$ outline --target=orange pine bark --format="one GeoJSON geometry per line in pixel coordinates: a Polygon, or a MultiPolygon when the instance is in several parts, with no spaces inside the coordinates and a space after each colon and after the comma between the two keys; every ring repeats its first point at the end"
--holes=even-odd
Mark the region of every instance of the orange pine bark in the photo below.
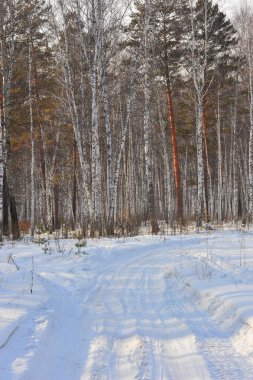
{"type": "Polygon", "coordinates": [[[177,205],[177,217],[178,221],[182,222],[182,205],[181,201],[180,184],[180,171],[179,166],[178,151],[177,146],[176,131],[174,114],[173,101],[173,100],[169,78],[168,76],[167,79],[167,91],[168,105],[169,117],[171,133],[172,155],[175,180],[176,199],[177,205]]]}
{"type": "Polygon", "coordinates": [[[183,219],[182,204],[181,200],[180,185],[180,174],[178,154],[176,134],[175,121],[174,115],[173,98],[171,88],[170,80],[170,76],[168,64],[169,60],[167,48],[167,44],[166,27],[164,23],[164,31],[163,35],[164,39],[164,59],[165,71],[166,83],[167,95],[168,107],[171,135],[172,155],[175,180],[176,199],[177,207],[177,219],[182,225],[183,219]]]}

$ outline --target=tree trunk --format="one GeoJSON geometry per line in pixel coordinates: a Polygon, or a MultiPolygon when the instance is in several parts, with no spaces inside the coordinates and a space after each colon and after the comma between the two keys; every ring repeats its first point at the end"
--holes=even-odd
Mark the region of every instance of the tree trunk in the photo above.
{"type": "Polygon", "coordinates": [[[54,230],[58,230],[60,229],[59,214],[59,186],[57,183],[54,187],[54,230]]]}
{"type": "Polygon", "coordinates": [[[2,118],[2,107],[1,96],[0,98],[0,241],[2,241],[3,235],[3,205],[3,196],[4,168],[3,146],[3,137],[2,118]]]}
{"type": "Polygon", "coordinates": [[[5,236],[9,236],[10,232],[9,221],[9,191],[7,182],[6,169],[4,169],[3,184],[3,235],[5,236]]]}
{"type": "Polygon", "coordinates": [[[171,187],[170,176],[169,161],[168,146],[166,136],[166,131],[163,119],[160,101],[158,91],[157,92],[157,104],[159,120],[159,124],[161,132],[162,137],[163,153],[165,159],[164,162],[165,171],[164,186],[165,213],[165,218],[167,225],[168,223],[171,212],[171,187]]]}
{"type": "Polygon", "coordinates": [[[177,220],[181,225],[183,222],[182,199],[181,195],[180,174],[179,162],[177,144],[176,133],[174,113],[173,102],[172,94],[171,89],[169,77],[167,77],[167,87],[168,107],[170,124],[171,134],[172,155],[175,180],[176,200],[176,206],[177,204],[176,210],[177,220]]]}
{"type": "Polygon", "coordinates": [[[151,223],[152,233],[157,233],[158,229],[157,216],[155,212],[155,206],[154,181],[152,149],[152,140],[151,117],[151,91],[150,68],[150,37],[151,15],[151,0],[146,0],[145,5],[145,18],[144,41],[144,99],[145,103],[144,108],[144,126],[145,162],[146,170],[147,192],[147,218],[151,223]]]}
{"type": "Polygon", "coordinates": [[[114,215],[116,207],[117,199],[117,194],[121,163],[122,157],[125,145],[128,130],[130,122],[131,110],[133,94],[133,87],[136,75],[136,64],[132,63],[131,67],[130,80],[127,98],[126,113],[125,117],[120,146],[119,153],[115,163],[114,176],[113,174],[112,197],[112,202],[109,209],[109,227],[112,234],[114,233],[114,227],[113,229],[114,221],[114,215]]]}
{"type": "Polygon", "coordinates": [[[73,161],[74,165],[73,176],[73,184],[72,203],[72,212],[73,216],[72,221],[72,230],[74,231],[76,228],[76,220],[77,202],[77,177],[76,179],[77,171],[77,159],[76,144],[74,141],[73,152],[73,161]]]}
{"type": "MultiPolygon", "coordinates": [[[[253,57],[252,59],[253,53],[253,48],[250,44],[250,40],[248,40],[247,47],[247,51],[249,78],[249,106],[250,124],[250,128],[249,149],[249,216],[251,221],[252,221],[253,215],[253,57]]],[[[252,40],[253,40],[253,35],[251,36],[252,40]]],[[[250,33],[249,29],[247,33],[250,33]]],[[[248,35],[248,39],[250,38],[248,35]]],[[[252,45],[253,41],[251,41],[252,45]]]]}
{"type": "Polygon", "coordinates": [[[218,98],[217,119],[217,132],[218,152],[218,175],[217,196],[217,213],[218,223],[221,223],[222,219],[222,187],[223,189],[222,180],[222,159],[221,138],[221,132],[220,111],[220,94],[218,90],[218,98]]]}
{"type": "Polygon", "coordinates": [[[12,238],[13,240],[17,240],[20,238],[20,234],[18,220],[16,208],[16,204],[15,197],[11,195],[10,196],[10,212],[11,218],[12,234],[12,238]]]}
{"type": "Polygon", "coordinates": [[[207,118],[206,109],[207,103],[206,99],[208,94],[204,94],[203,99],[203,106],[202,104],[203,114],[202,118],[203,122],[203,157],[204,171],[203,175],[204,185],[204,190],[205,206],[206,222],[209,222],[210,217],[209,214],[209,202],[208,181],[208,163],[207,142],[207,118]]]}
{"type": "MultiPolygon", "coordinates": [[[[31,234],[32,238],[34,236],[35,222],[35,167],[35,153],[34,132],[33,111],[32,88],[32,45],[31,36],[30,25],[29,26],[29,57],[28,55],[29,63],[28,79],[29,95],[29,104],[30,124],[30,128],[31,150],[31,207],[30,223],[31,227],[31,234]]],[[[30,20],[29,19],[29,24],[30,24],[30,20]]]]}
{"type": "MultiPolygon", "coordinates": [[[[81,125],[80,125],[78,112],[75,98],[70,66],[69,59],[69,45],[67,35],[65,15],[63,7],[63,2],[60,3],[62,15],[64,20],[64,54],[63,52],[65,58],[64,63],[64,72],[66,87],[67,97],[69,105],[70,112],[72,120],[76,143],[77,145],[77,149],[81,167],[82,185],[85,189],[86,201],[87,202],[90,216],[91,220],[93,217],[93,210],[90,190],[88,186],[88,167],[86,159],[84,156],[82,141],[81,125]]],[[[82,216],[82,220],[84,220],[85,211],[84,206],[84,202],[81,202],[82,206],[81,214],[82,216]]]]}
{"type": "MultiPolygon", "coordinates": [[[[4,194],[8,195],[7,199],[4,199],[4,209],[7,211],[6,209],[9,205],[10,209],[12,228],[12,236],[14,240],[20,237],[18,221],[15,198],[13,192],[13,183],[11,163],[12,157],[11,143],[10,132],[10,94],[12,81],[13,71],[13,56],[15,48],[15,40],[13,39],[11,43],[10,52],[10,63],[9,67],[3,67],[3,91],[2,89],[3,97],[3,113],[5,129],[5,147],[4,151],[5,155],[5,168],[6,188],[4,187],[4,194]]],[[[4,229],[9,235],[9,228],[7,229],[8,221],[8,212],[6,212],[4,218],[4,229]]],[[[4,62],[4,53],[2,49],[2,59],[4,62]]]]}
{"type": "Polygon", "coordinates": [[[235,91],[234,108],[233,108],[231,117],[232,117],[233,139],[232,159],[233,177],[233,195],[232,206],[233,220],[236,221],[238,220],[239,203],[239,193],[238,184],[239,186],[238,177],[238,169],[239,171],[238,162],[238,143],[237,138],[238,140],[237,125],[237,117],[238,95],[238,72],[237,74],[236,87],[235,91]]]}
{"type": "Polygon", "coordinates": [[[201,227],[202,219],[201,221],[202,216],[202,212],[203,190],[203,179],[204,175],[203,152],[203,123],[202,116],[203,118],[202,100],[202,96],[198,94],[197,105],[197,180],[198,178],[197,195],[196,215],[197,223],[197,228],[201,227]]]}

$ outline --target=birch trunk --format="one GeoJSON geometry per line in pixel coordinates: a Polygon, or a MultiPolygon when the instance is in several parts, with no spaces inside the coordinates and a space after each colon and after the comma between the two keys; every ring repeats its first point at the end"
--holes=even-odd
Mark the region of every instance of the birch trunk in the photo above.
{"type": "Polygon", "coordinates": [[[7,48],[3,42],[1,51],[2,55],[2,66],[3,88],[2,92],[3,100],[3,119],[5,128],[4,141],[4,182],[3,189],[4,187],[3,206],[4,213],[3,216],[3,228],[8,236],[9,234],[8,210],[10,210],[11,222],[11,226],[12,236],[13,240],[17,240],[20,236],[16,205],[13,188],[13,180],[11,163],[12,159],[11,141],[10,134],[10,94],[12,82],[13,72],[13,67],[15,47],[15,40],[13,35],[10,44],[7,48]]]}
{"type": "Polygon", "coordinates": [[[48,231],[52,232],[53,228],[53,198],[54,200],[53,191],[53,177],[54,177],[56,157],[59,144],[59,139],[60,137],[59,128],[56,132],[56,136],[55,143],[53,151],[52,158],[50,158],[46,144],[46,139],[44,130],[42,125],[40,126],[41,130],[42,142],[44,159],[45,163],[45,190],[46,208],[47,212],[46,213],[46,224],[48,231]]]}
{"type": "Polygon", "coordinates": [[[239,207],[238,200],[239,202],[238,183],[239,185],[238,178],[238,146],[237,121],[237,117],[238,95],[238,72],[237,74],[236,85],[235,92],[234,107],[232,111],[232,118],[233,140],[232,158],[233,178],[233,194],[232,205],[233,221],[237,221],[238,219],[238,213],[239,207]]]}
{"type": "MultiPolygon", "coordinates": [[[[4,211],[3,209],[4,205],[3,201],[4,191],[3,187],[4,183],[4,143],[3,138],[4,140],[3,132],[2,113],[3,103],[2,105],[3,99],[3,95],[1,91],[1,90],[3,86],[3,68],[0,63],[0,241],[2,241],[3,237],[3,217],[4,211]]],[[[0,7],[1,16],[0,17],[0,30],[2,34],[3,20],[3,4],[1,4],[0,7]]],[[[3,52],[2,50],[3,48],[1,40],[0,41],[0,55],[1,59],[3,56],[3,52]]]]}
{"type": "Polygon", "coordinates": [[[217,211],[218,223],[221,223],[222,219],[222,191],[223,187],[222,182],[222,159],[221,138],[221,131],[220,110],[220,93],[218,90],[218,97],[217,118],[217,123],[216,127],[217,131],[218,153],[218,174],[217,195],[217,211]]]}
{"type": "Polygon", "coordinates": [[[35,167],[35,153],[34,132],[33,111],[32,88],[32,40],[30,26],[29,27],[29,44],[28,49],[29,47],[28,58],[28,65],[29,67],[28,74],[29,104],[30,127],[31,152],[31,166],[30,170],[31,176],[31,187],[30,191],[31,197],[31,211],[30,220],[31,230],[31,234],[32,238],[34,236],[35,224],[35,177],[34,173],[35,167]]]}
{"type": "Polygon", "coordinates": [[[98,229],[101,235],[103,226],[102,192],[102,174],[100,152],[99,135],[98,112],[97,83],[97,69],[101,52],[100,50],[101,46],[101,33],[100,26],[101,18],[100,0],[96,3],[97,7],[95,7],[95,2],[92,0],[92,33],[94,45],[94,49],[92,67],[91,78],[92,106],[92,129],[91,134],[92,138],[91,147],[91,165],[92,187],[92,203],[91,232],[92,237],[96,229],[98,229]]]}
{"type": "Polygon", "coordinates": [[[151,6],[151,0],[145,0],[145,18],[144,41],[144,100],[145,104],[144,107],[144,144],[146,173],[147,191],[147,218],[151,223],[152,229],[152,233],[156,233],[158,230],[158,226],[155,213],[155,204],[153,171],[152,142],[151,114],[151,91],[150,68],[150,36],[151,14],[152,13],[151,6]]]}
{"type": "MultiPolygon", "coordinates": [[[[4,170],[4,166],[3,147],[3,136],[2,117],[2,103],[0,100],[0,241],[2,241],[3,235],[3,188],[4,170]]],[[[1,101],[1,97],[0,95],[0,99],[1,101]]]]}
{"type": "MultiPolygon", "coordinates": [[[[75,98],[72,78],[69,59],[69,43],[67,37],[67,22],[66,20],[62,1],[59,1],[59,3],[63,19],[64,19],[64,52],[62,52],[63,58],[63,65],[67,96],[68,101],[72,120],[75,137],[81,169],[82,181],[83,186],[85,190],[86,200],[88,207],[91,220],[94,213],[94,209],[92,206],[91,194],[88,185],[88,166],[84,155],[82,143],[82,137],[81,126],[80,122],[75,98]]],[[[81,202],[82,208],[81,212],[82,216],[82,220],[84,220],[85,210],[84,206],[84,202],[81,202]]]]}
{"type": "Polygon", "coordinates": [[[130,121],[132,101],[133,95],[133,85],[135,80],[136,74],[136,63],[132,63],[131,67],[130,80],[127,98],[126,114],[124,124],[120,146],[119,153],[115,163],[115,168],[113,177],[112,192],[112,202],[109,209],[109,225],[114,224],[114,215],[116,207],[117,197],[117,192],[120,172],[121,162],[128,130],[130,121]]]}
{"type": "MultiPolygon", "coordinates": [[[[102,60],[100,71],[101,85],[103,101],[104,109],[105,126],[106,138],[106,161],[107,171],[106,175],[107,179],[107,202],[108,210],[110,210],[113,200],[113,193],[112,170],[112,143],[111,130],[110,115],[109,98],[106,80],[105,68],[105,64],[102,60]]],[[[109,234],[113,234],[113,227],[109,222],[107,228],[109,234]]]]}
{"type": "Polygon", "coordinates": [[[202,101],[203,103],[202,108],[203,106],[203,114],[202,118],[203,122],[203,156],[204,172],[203,176],[204,184],[204,190],[205,206],[206,222],[209,222],[210,215],[209,214],[209,189],[208,182],[210,177],[209,174],[208,149],[207,151],[207,114],[206,116],[207,109],[206,111],[207,103],[206,99],[208,94],[204,93],[202,101]]]}
{"type": "Polygon", "coordinates": [[[191,41],[192,69],[192,74],[193,80],[196,96],[196,132],[197,154],[197,188],[196,211],[196,216],[197,230],[202,223],[202,205],[203,201],[204,181],[204,172],[203,149],[203,102],[205,94],[205,74],[207,63],[207,0],[204,0],[204,22],[205,26],[204,47],[201,46],[200,49],[204,48],[203,53],[204,57],[200,60],[201,55],[198,50],[199,48],[196,43],[195,34],[199,33],[196,29],[195,23],[194,6],[193,1],[191,1],[191,41]]]}
{"type": "Polygon", "coordinates": [[[197,222],[197,226],[198,228],[201,224],[202,211],[203,193],[203,187],[204,183],[203,179],[204,175],[203,152],[203,129],[202,131],[203,121],[202,119],[203,115],[202,102],[202,98],[198,93],[197,106],[197,134],[196,138],[197,142],[197,181],[198,179],[197,196],[196,214],[197,222]]]}
{"type": "MultiPolygon", "coordinates": [[[[249,75],[249,106],[250,124],[250,128],[249,149],[249,215],[252,222],[253,210],[253,57],[252,59],[253,53],[253,36],[252,34],[251,39],[248,35],[247,47],[248,73],[249,71],[248,77],[249,75]]],[[[248,24],[248,29],[251,27],[248,24]]],[[[249,35],[250,31],[251,30],[248,30],[249,35]]],[[[253,16],[252,19],[253,21],[253,16]]]]}

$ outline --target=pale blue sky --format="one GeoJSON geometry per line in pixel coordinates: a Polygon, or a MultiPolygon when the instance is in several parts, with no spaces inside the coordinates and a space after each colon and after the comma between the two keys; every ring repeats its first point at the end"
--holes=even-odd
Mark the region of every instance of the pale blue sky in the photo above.
{"type": "Polygon", "coordinates": [[[247,2],[249,6],[250,5],[253,6],[253,4],[252,0],[219,0],[220,5],[221,4],[224,4],[224,8],[230,11],[231,13],[234,9],[238,9],[243,3],[247,2]]]}
{"type": "Polygon", "coordinates": [[[226,0],[224,1],[230,5],[237,6],[240,4],[240,0],[226,0]]]}
{"type": "MultiPolygon", "coordinates": [[[[222,9],[228,13],[228,15],[232,15],[234,11],[240,7],[240,5],[245,1],[243,0],[218,0],[218,2],[221,6],[222,9]]],[[[249,3],[252,1],[250,0],[247,2],[249,3]]]]}

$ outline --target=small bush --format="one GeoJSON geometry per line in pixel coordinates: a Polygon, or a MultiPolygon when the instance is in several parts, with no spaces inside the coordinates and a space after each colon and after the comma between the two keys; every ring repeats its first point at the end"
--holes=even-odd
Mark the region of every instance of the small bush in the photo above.
{"type": "Polygon", "coordinates": [[[30,230],[31,226],[29,221],[25,220],[23,220],[19,222],[19,226],[20,232],[24,234],[28,234],[30,230]]]}

